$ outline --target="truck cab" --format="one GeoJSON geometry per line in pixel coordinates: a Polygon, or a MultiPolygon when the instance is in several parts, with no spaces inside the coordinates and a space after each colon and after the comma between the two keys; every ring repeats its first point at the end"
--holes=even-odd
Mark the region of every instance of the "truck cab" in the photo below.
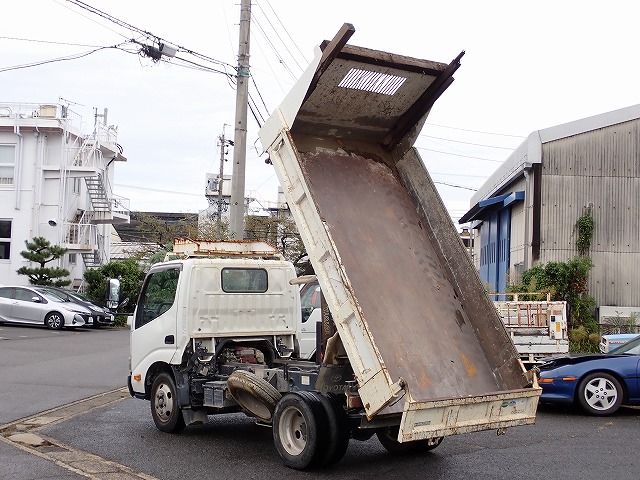
{"type": "MultiPolygon", "coordinates": [[[[294,340],[300,317],[300,300],[298,287],[289,283],[296,275],[293,265],[281,257],[274,248],[263,242],[259,250],[253,244],[234,242],[217,242],[217,250],[200,242],[199,256],[168,261],[152,266],[145,279],[131,323],[131,361],[130,390],[133,396],[151,399],[154,380],[162,371],[174,377],[178,393],[182,387],[180,367],[194,363],[202,363],[202,381],[195,389],[202,392],[201,404],[205,404],[206,382],[224,379],[234,369],[226,366],[251,363],[269,366],[277,360],[291,357],[294,351],[294,340]]],[[[188,400],[189,391],[184,391],[186,398],[181,406],[188,409],[198,405],[188,400]]]]}

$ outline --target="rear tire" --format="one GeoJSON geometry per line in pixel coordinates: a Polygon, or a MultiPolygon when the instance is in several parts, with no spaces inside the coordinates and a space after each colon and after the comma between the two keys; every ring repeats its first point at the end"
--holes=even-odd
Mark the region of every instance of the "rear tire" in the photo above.
{"type": "Polygon", "coordinates": [[[585,377],[580,383],[578,390],[578,401],[585,412],[591,415],[600,416],[610,415],[616,412],[619,408],[623,399],[623,390],[619,381],[610,374],[602,372],[595,372],[585,377]]]}
{"type": "Polygon", "coordinates": [[[394,454],[406,454],[429,451],[434,449],[441,444],[443,437],[436,437],[432,439],[427,439],[400,443],[398,440],[399,426],[394,426],[392,427],[386,427],[378,430],[376,434],[380,442],[387,451],[394,454]]]}
{"type": "Polygon", "coordinates": [[[328,432],[329,436],[323,458],[319,460],[319,465],[324,466],[332,465],[340,461],[348,449],[350,432],[347,416],[345,410],[339,400],[335,395],[312,392],[323,405],[328,422],[328,432]]]}
{"type": "Polygon", "coordinates": [[[329,436],[328,432],[329,428],[327,416],[322,402],[311,392],[303,392],[288,393],[278,402],[273,417],[273,433],[276,450],[286,466],[295,469],[302,470],[319,466],[325,458],[325,451],[328,446],[329,436]]]}
{"type": "Polygon", "coordinates": [[[152,386],[151,395],[151,410],[153,419],[156,426],[159,430],[168,433],[176,433],[184,429],[185,424],[181,409],[179,406],[175,383],[171,375],[167,373],[161,373],[155,379],[152,386]]]}
{"type": "Polygon", "coordinates": [[[61,313],[55,312],[49,312],[45,318],[45,325],[50,329],[55,330],[59,330],[63,328],[64,324],[64,318],[61,313]]]}
{"type": "Polygon", "coordinates": [[[229,392],[234,399],[247,414],[265,423],[271,424],[276,404],[283,397],[270,383],[250,372],[243,370],[236,370],[227,378],[227,384],[229,392]]]}

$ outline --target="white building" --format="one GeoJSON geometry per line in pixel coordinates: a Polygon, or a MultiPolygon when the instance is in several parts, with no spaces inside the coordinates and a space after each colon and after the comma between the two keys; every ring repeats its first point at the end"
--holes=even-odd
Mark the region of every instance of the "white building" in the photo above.
{"type": "Polygon", "coordinates": [[[28,279],[15,271],[23,266],[32,266],[19,253],[25,249],[25,241],[37,236],[44,237],[53,244],[69,248],[64,257],[46,265],[53,267],[59,266],[70,271],[70,277],[75,287],[80,286],[85,269],[101,266],[109,261],[112,223],[129,223],[129,200],[112,194],[115,162],[127,160],[122,155],[122,147],[118,145],[116,127],[106,125],[107,111],[95,117],[95,130],[88,135],[81,132],[82,118],[66,106],[49,104],[18,104],[0,103],[0,284],[28,284],[28,279]]]}

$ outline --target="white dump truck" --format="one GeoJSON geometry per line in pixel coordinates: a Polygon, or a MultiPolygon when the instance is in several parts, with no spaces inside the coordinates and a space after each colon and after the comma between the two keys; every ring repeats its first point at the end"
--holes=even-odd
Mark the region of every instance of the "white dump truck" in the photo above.
{"type": "Polygon", "coordinates": [[[311,261],[323,295],[322,318],[314,360],[300,360],[296,331],[300,316],[300,285],[309,279],[296,279],[292,266],[264,247],[243,241],[199,246],[212,258],[190,258],[154,265],[145,279],[132,323],[130,393],[150,401],[153,418],[158,429],[174,433],[189,424],[206,421],[208,415],[241,411],[272,428],[275,447],[286,466],[301,469],[324,466],[341,460],[350,439],[365,440],[375,434],[389,451],[432,450],[447,436],[491,429],[503,434],[508,427],[534,423],[540,389],[534,372],[526,371],[458,236],[456,230],[413,144],[434,102],[451,83],[462,54],[449,64],[423,60],[347,45],[354,28],[347,23],[333,40],[322,44],[309,68],[260,131],[260,139],[274,166],[311,261]]]}

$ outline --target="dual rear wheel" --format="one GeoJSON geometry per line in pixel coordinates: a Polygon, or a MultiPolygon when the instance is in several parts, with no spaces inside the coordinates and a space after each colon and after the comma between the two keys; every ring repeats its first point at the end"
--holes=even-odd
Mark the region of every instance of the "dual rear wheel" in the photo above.
{"type": "Polygon", "coordinates": [[[339,461],[344,455],[348,447],[349,433],[346,414],[336,398],[316,392],[305,391],[287,394],[277,403],[273,417],[273,435],[276,449],[286,466],[296,469],[305,469],[330,465],[339,461]]]}

